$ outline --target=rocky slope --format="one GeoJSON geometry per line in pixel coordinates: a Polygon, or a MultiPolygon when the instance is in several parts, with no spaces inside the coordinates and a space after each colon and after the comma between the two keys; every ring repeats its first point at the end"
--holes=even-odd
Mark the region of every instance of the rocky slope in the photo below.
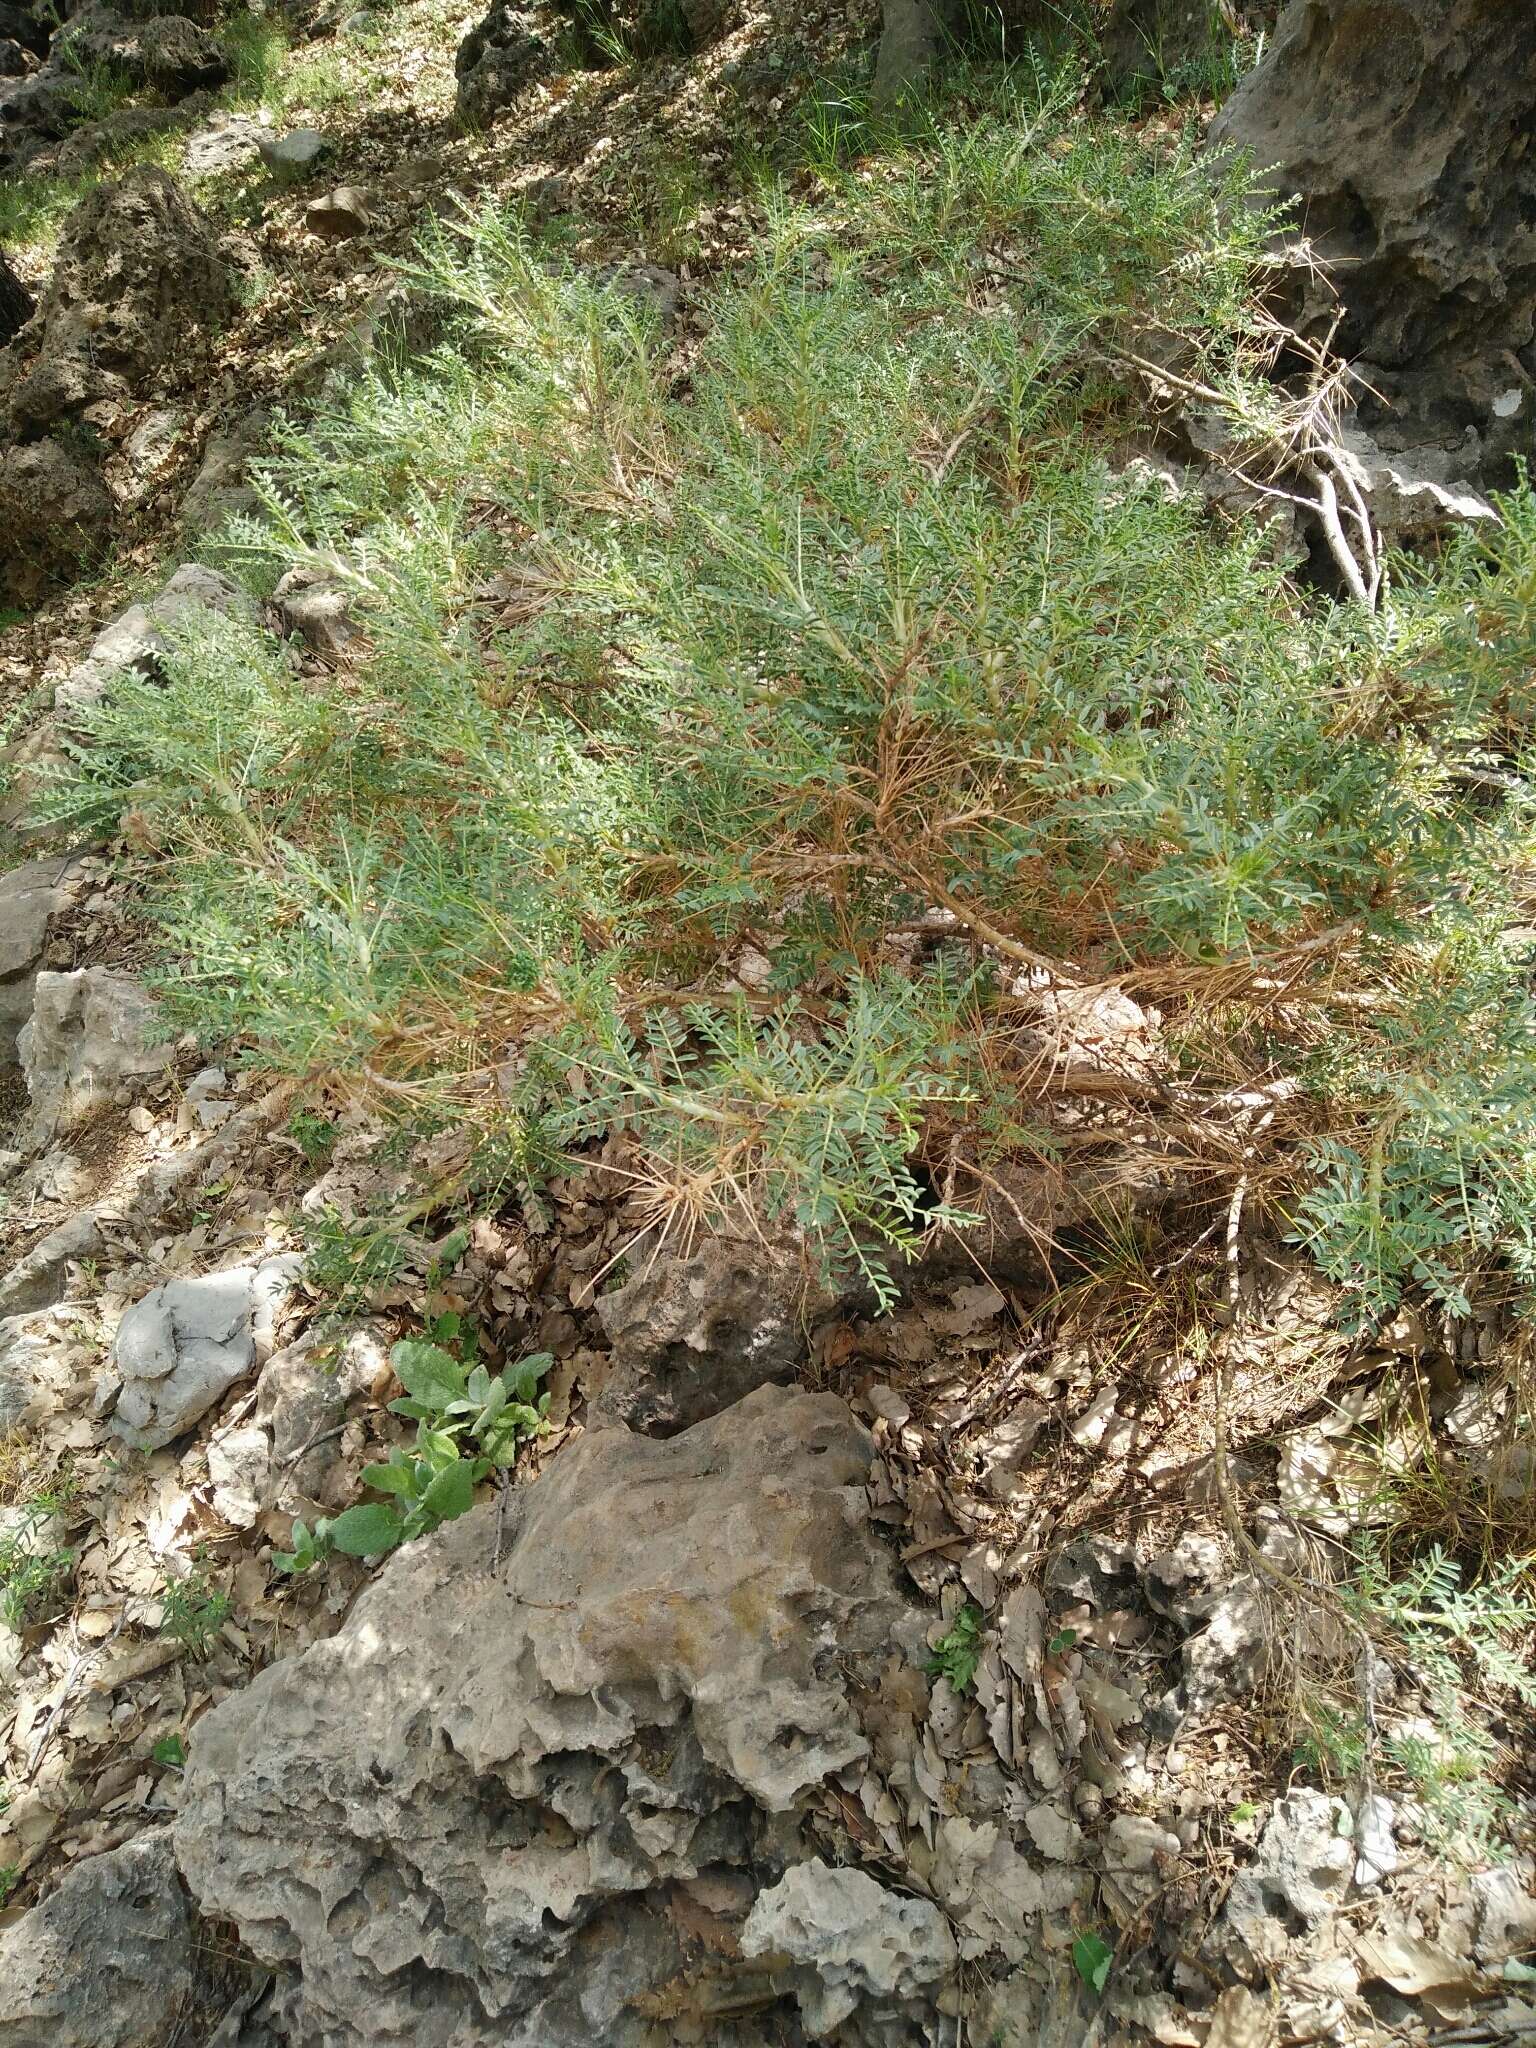
{"type": "MultiPolygon", "coordinates": [[[[249,494],[271,407],[330,387],[411,311],[386,265],[456,189],[518,190],[575,221],[592,268],[660,301],[683,376],[700,286],[624,236],[614,183],[647,175],[646,135],[667,109],[706,155],[744,114],[770,125],[795,65],[873,43],[874,18],[637,12],[625,35],[677,44],[636,77],[570,58],[563,12],[313,14],[307,51],[389,82],[375,115],[215,99],[234,71],[226,23],[88,3],[51,31],[43,8],[0,6],[0,164],[12,182],[106,166],[27,268],[37,310],[0,358],[0,510],[12,716],[6,813],[17,857],[0,880],[0,1068],[6,1205],[0,1219],[0,1537],[34,1572],[1,1640],[0,2048],[469,2048],[475,2043],[752,2044],[1409,2042],[1536,2039],[1532,1829],[1518,1803],[1457,1863],[1421,1803],[1350,1773],[1293,1785],[1270,1703],[1275,1674],[1354,1673],[1384,1725],[1424,1728],[1422,1674],[1363,1651],[1338,1605],[1288,1596],[1361,1509],[1344,1438],[1388,1372],[1422,1373],[1458,1429],[1475,1434],[1507,1324],[1446,1330],[1406,1313],[1365,1359],[1339,1335],[1339,1299],[1276,1243],[1212,1353],[1239,1411],[1226,1419],[1055,1303],[1083,1206],[999,1209],[985,1267],[930,1260],[889,1318],[752,1238],[659,1254],[619,1287],[602,1279],[627,1240],[618,1156],[556,1182],[541,1220],[515,1205],[438,1237],[429,1194],[396,1269],[340,1311],[315,1279],[313,1223],[432,1187],[448,1137],[401,1156],[363,1110],[343,1110],[318,1151],[292,1100],[208,1044],[166,1038],[140,974],[145,940],[109,840],[61,846],[34,822],[46,768],[79,742],[81,708],[162,673],[174,632],[258,615],[286,633],[297,671],[326,686],[358,630],[326,565],[296,561],[265,598],[182,553],[249,494]],[[379,1567],[343,1559],[297,1583],[273,1566],[294,1524],[356,1500],[363,1468],[397,1442],[391,1340],[442,1313],[552,1356],[548,1424],[503,1490],[379,1567]],[[112,155],[169,134],[177,171],[112,155]]],[[[1528,57],[1483,10],[1396,9],[1431,48],[1389,121],[1352,74],[1324,133],[1294,111],[1321,38],[1367,35],[1351,11],[1298,0],[1219,131],[1281,161],[1360,272],[1359,340],[1398,412],[1361,411],[1339,442],[1379,535],[1492,518],[1483,492],[1528,445],[1536,282],[1513,198],[1487,199],[1536,99],[1528,57]],[[1481,124],[1422,86],[1441,70],[1495,81],[1481,124]],[[1423,131],[1445,118],[1469,141],[1450,172],[1423,131]]],[[[1142,1079],[1159,1020],[1123,994],[1082,1015],[1062,1003],[1052,1059],[1142,1079]]],[[[1162,440],[1214,500],[1231,494],[1208,416],[1152,377],[1162,440]]],[[[750,236],[752,203],[735,195],[697,230],[704,268],[750,236]]],[[[1172,1265],[1172,1177],[1141,1169],[1147,1234],[1172,1265]]]]}

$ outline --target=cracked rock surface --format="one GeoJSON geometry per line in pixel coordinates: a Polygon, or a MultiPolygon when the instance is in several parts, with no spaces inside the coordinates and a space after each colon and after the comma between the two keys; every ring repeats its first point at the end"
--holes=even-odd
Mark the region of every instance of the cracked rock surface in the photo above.
{"type": "Polygon", "coordinates": [[[193,1990],[193,1927],[176,1874],[168,1831],[161,1829],[76,1866],[49,1897],[0,1934],[0,2043],[5,2048],[160,2048],[180,2016],[193,1990]]]}
{"type": "Polygon", "coordinates": [[[793,1974],[780,1988],[769,1961],[742,1960],[741,1917],[804,1856],[793,1814],[821,1779],[869,1751],[854,1705],[858,1682],[919,1626],[865,1517],[869,1439],[838,1398],[764,1388],[724,1415],[663,1443],[612,1430],[588,1434],[507,1503],[498,1552],[497,1505],[486,1505],[394,1558],[336,1637],[265,1673],[198,1726],[177,1827],[178,1858],[205,1915],[230,1917],[261,1961],[275,1969],[293,2048],[550,2048],[651,2043],[654,2018],[716,2014],[702,2040],[745,2044],[804,2040],[799,2020],[876,1999],[874,2040],[921,2040],[880,2021],[947,1961],[940,1921],[891,1897],[878,1941],[868,1908],[879,1887],[812,1867],[756,1910],[753,1941],[793,1974]]]}

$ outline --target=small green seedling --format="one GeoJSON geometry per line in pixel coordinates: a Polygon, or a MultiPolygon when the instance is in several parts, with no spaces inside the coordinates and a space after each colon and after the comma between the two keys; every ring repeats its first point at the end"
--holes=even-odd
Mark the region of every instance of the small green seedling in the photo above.
{"type": "Polygon", "coordinates": [[[984,1617],[981,1608],[972,1603],[959,1609],[949,1630],[939,1641],[925,1667],[930,1676],[943,1676],[957,1694],[970,1690],[982,1651],[981,1630],[984,1617]]]}
{"type": "Polygon", "coordinates": [[[64,1601],[73,1579],[76,1555],[72,1549],[51,1546],[40,1538],[68,1496],[62,1491],[37,1496],[21,1512],[16,1527],[0,1541],[0,1620],[16,1633],[52,1618],[64,1601]]]}
{"type": "Polygon", "coordinates": [[[201,1660],[209,1655],[230,1613],[230,1598],[212,1586],[200,1557],[184,1576],[167,1580],[161,1599],[161,1631],[192,1656],[201,1660]]]}
{"type": "Polygon", "coordinates": [[[151,1756],[155,1763],[165,1768],[180,1770],[185,1766],[186,1754],[180,1734],[174,1733],[159,1739],[152,1745],[151,1756]]]}
{"type": "MultiPolygon", "coordinates": [[[[360,1504],[310,1527],[296,1520],[291,1553],[273,1553],[278,1570],[302,1574],[331,1551],[363,1558],[380,1555],[466,1513],[477,1485],[494,1471],[512,1465],[520,1444],[543,1431],[549,1396],[538,1392],[538,1383],[553,1362],[549,1354],[536,1354],[494,1377],[483,1364],[456,1359],[440,1344],[414,1338],[395,1345],[390,1360],[407,1393],[390,1404],[391,1411],[418,1422],[414,1447],[396,1446],[387,1461],[364,1469],[363,1483],[388,1499],[360,1504]]],[[[451,1340],[460,1333],[457,1316],[439,1317],[433,1327],[451,1340]]]]}
{"type": "Polygon", "coordinates": [[[301,1108],[294,1111],[287,1127],[287,1134],[298,1147],[307,1164],[313,1167],[323,1167],[329,1163],[339,1135],[338,1126],[330,1119],[311,1109],[301,1108]]]}

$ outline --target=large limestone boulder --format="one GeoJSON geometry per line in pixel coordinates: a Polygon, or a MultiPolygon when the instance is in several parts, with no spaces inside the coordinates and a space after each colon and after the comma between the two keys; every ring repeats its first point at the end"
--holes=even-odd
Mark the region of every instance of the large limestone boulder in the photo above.
{"type": "MultiPolygon", "coordinates": [[[[1338,345],[1362,362],[1385,407],[1361,406],[1371,430],[1392,450],[1433,441],[1452,447],[1471,429],[1492,468],[1536,445],[1530,382],[1536,357],[1536,155],[1526,147],[1536,113],[1536,37],[1527,0],[1290,0],[1260,65],[1244,81],[1212,124],[1212,145],[1249,149],[1272,194],[1299,197],[1301,225],[1326,263],[1347,310],[1338,345]]],[[[1332,317],[1332,301],[1315,294],[1301,308],[1301,318],[1324,328],[1332,317]]]]}
{"type": "Polygon", "coordinates": [[[233,280],[213,224],[163,169],[144,163],[91,191],[69,216],[49,286],[35,318],[12,346],[10,410],[18,431],[32,434],[114,392],[147,395],[195,365],[210,333],[233,304],[233,280]]]}
{"type": "Polygon", "coordinates": [[[68,856],[34,860],[0,875],[0,1071],[17,1063],[17,1038],[32,1013],[36,973],[42,961],[50,920],[69,901],[68,880],[75,862],[68,856]]]}
{"type": "Polygon", "coordinates": [[[163,2048],[186,2013],[194,1992],[194,1930],[173,1863],[169,1833],[163,1830],[141,1835],[121,1848],[77,1862],[49,1896],[0,1933],[0,2048],[163,2048]]]}
{"type": "Polygon", "coordinates": [[[67,973],[42,972],[35,976],[33,1014],[18,1036],[18,1048],[31,1106],[23,1140],[29,1148],[39,1146],[101,1106],[129,1101],[137,1084],[166,1070],[170,1048],[156,1041],[156,1011],[152,1000],[133,979],[94,967],[67,973]]]}
{"type": "Polygon", "coordinates": [[[0,447],[0,529],[7,541],[0,558],[0,596],[27,604],[36,600],[52,583],[72,576],[103,553],[112,525],[116,504],[97,467],[78,451],[51,437],[20,446],[0,447]]]}
{"type": "Polygon", "coordinates": [[[555,68],[555,54],[535,29],[529,13],[505,0],[496,0],[484,18],[462,42],[454,59],[457,82],[456,111],[460,120],[473,128],[487,127],[535,82],[555,68]]]}
{"type": "Polygon", "coordinates": [[[665,1442],[605,1429],[576,1440],[535,1480],[393,1557],[338,1635],[267,1671],[197,1725],[177,1825],[178,1860],[205,1915],[228,1919],[278,1979],[290,2048],[642,2048],[660,2038],[786,2048],[807,2038],[800,2014],[869,2013],[870,2031],[843,2038],[913,2044],[935,2038],[932,2002],[952,1953],[936,1916],[870,1880],[851,1887],[815,1868],[751,1917],[750,1957],[740,1939],[755,1902],[809,1857],[797,1811],[826,1777],[869,1753],[857,1703],[888,1660],[921,1657],[920,1625],[866,1516],[869,1441],[838,1398],[763,1388],[726,1413],[665,1442]]]}

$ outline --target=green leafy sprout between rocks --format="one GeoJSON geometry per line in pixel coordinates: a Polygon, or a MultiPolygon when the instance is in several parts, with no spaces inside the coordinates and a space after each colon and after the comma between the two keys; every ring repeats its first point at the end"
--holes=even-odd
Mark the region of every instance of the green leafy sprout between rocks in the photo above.
{"type": "Polygon", "coordinates": [[[543,1430],[549,1397],[538,1384],[553,1362],[549,1354],[535,1354],[493,1376],[482,1362],[466,1362],[436,1343],[408,1338],[393,1346],[390,1360],[406,1393],[389,1405],[392,1412],[417,1422],[414,1447],[394,1446],[387,1461],[363,1468],[363,1484],[388,1498],[354,1506],[309,1528],[301,1519],[294,1522],[291,1552],[275,1552],[273,1562],[281,1572],[304,1573],[332,1552],[364,1558],[383,1554],[469,1511],[477,1484],[513,1463],[520,1446],[543,1430]]]}
{"type": "Polygon", "coordinates": [[[958,1610],[949,1628],[938,1641],[926,1665],[929,1676],[943,1676],[956,1693],[963,1694],[971,1690],[984,1647],[983,1631],[984,1611],[975,1603],[967,1603],[958,1610]]]}
{"type": "Polygon", "coordinates": [[[77,1553],[53,1539],[57,1517],[70,1496],[67,1489],[38,1494],[15,1511],[12,1525],[0,1539],[0,1622],[16,1634],[52,1618],[66,1602],[74,1582],[77,1553]]]}

